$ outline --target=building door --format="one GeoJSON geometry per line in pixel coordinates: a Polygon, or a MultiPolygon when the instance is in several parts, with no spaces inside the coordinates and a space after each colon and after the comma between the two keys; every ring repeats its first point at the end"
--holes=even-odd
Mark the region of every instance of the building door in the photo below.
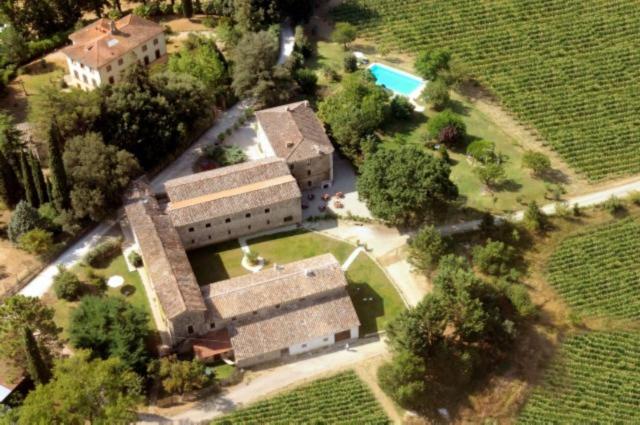
{"type": "Polygon", "coordinates": [[[159,59],[160,57],[160,53],[159,49],[156,49],[155,51],[155,55],[156,59],[159,59]]]}
{"type": "Polygon", "coordinates": [[[149,59],[147,55],[146,57],[145,55],[144,60],[145,65],[148,65],[149,63],[149,59]]]}
{"type": "Polygon", "coordinates": [[[351,338],[351,334],[350,330],[346,330],[346,331],[339,332],[335,334],[335,341],[336,343],[342,341],[347,340],[351,338]]]}

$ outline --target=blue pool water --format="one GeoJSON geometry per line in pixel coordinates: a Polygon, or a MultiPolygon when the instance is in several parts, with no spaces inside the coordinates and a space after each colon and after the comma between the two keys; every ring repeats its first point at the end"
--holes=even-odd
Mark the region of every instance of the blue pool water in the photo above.
{"type": "Polygon", "coordinates": [[[404,96],[409,96],[424,83],[422,80],[384,65],[378,64],[374,64],[369,67],[369,69],[376,79],[376,83],[404,96]]]}

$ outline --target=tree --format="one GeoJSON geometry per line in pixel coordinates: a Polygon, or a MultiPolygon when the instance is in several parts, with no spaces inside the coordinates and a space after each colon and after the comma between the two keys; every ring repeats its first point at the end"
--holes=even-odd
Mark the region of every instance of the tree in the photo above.
{"type": "Polygon", "coordinates": [[[449,165],[418,148],[412,145],[406,145],[396,150],[381,149],[369,157],[363,166],[361,175],[357,182],[357,186],[360,198],[364,200],[374,216],[393,223],[420,223],[433,214],[436,209],[449,201],[458,198],[458,189],[450,179],[450,169],[449,165]]]}
{"type": "Polygon", "coordinates": [[[389,115],[389,93],[383,88],[377,85],[371,74],[366,71],[358,71],[343,78],[339,90],[326,98],[319,104],[319,115],[328,127],[328,132],[345,156],[359,165],[362,161],[363,153],[361,144],[364,138],[382,125],[389,115]]]}
{"type": "Polygon", "coordinates": [[[69,301],[73,301],[78,298],[82,289],[82,283],[76,274],[70,271],[64,265],[58,265],[58,272],[53,279],[53,289],[58,299],[63,299],[69,301]]]}
{"type": "Polygon", "coordinates": [[[441,256],[445,253],[445,244],[439,232],[432,226],[422,226],[415,236],[409,240],[409,264],[424,272],[431,272],[437,265],[441,256]]]}
{"type": "Polygon", "coordinates": [[[20,200],[22,196],[23,190],[15,173],[2,151],[0,149],[0,201],[8,208],[14,208],[20,200]]]}
{"type": "Polygon", "coordinates": [[[81,301],[78,307],[72,312],[69,327],[69,338],[72,345],[76,348],[84,348],[92,350],[93,355],[105,359],[111,357],[119,357],[127,366],[140,373],[144,373],[147,368],[148,355],[145,344],[145,338],[149,335],[148,322],[148,317],[145,311],[127,302],[121,298],[86,296],[81,301]]]}
{"type": "Polygon", "coordinates": [[[7,233],[8,237],[12,242],[17,243],[20,237],[24,234],[32,230],[45,227],[45,225],[38,213],[38,211],[25,201],[20,201],[11,216],[11,219],[7,228],[7,233]]]}
{"type": "Polygon", "coordinates": [[[45,255],[51,252],[55,245],[52,233],[43,229],[37,228],[22,234],[18,239],[18,246],[22,249],[34,255],[45,255]]]}
{"type": "Polygon", "coordinates": [[[475,140],[467,146],[466,154],[470,156],[477,161],[484,164],[497,160],[497,156],[495,152],[495,145],[493,142],[486,140],[475,140]]]}
{"type": "Polygon", "coordinates": [[[295,71],[294,78],[300,90],[304,95],[311,96],[315,95],[317,88],[318,77],[314,71],[306,68],[302,68],[295,71]]]}
{"type": "Polygon", "coordinates": [[[414,408],[419,407],[427,389],[425,382],[426,373],[425,360],[407,351],[402,351],[394,355],[393,360],[380,366],[377,373],[378,380],[382,389],[394,400],[403,407],[414,408]]]}
{"type": "Polygon", "coordinates": [[[428,135],[432,140],[449,145],[457,144],[462,142],[466,136],[466,126],[462,118],[448,109],[447,109],[430,119],[427,124],[427,131],[428,135]]]}
{"type": "Polygon", "coordinates": [[[547,220],[544,212],[540,209],[535,201],[530,202],[527,207],[525,211],[523,220],[526,227],[535,232],[540,232],[544,230],[547,224],[547,220]]]}
{"type": "Polygon", "coordinates": [[[0,357],[20,367],[26,363],[24,348],[21,342],[25,326],[29,327],[36,337],[40,353],[46,364],[50,365],[51,357],[57,353],[61,347],[59,337],[61,330],[54,321],[54,309],[45,305],[39,298],[14,295],[4,300],[0,307],[0,357]]]}
{"type": "Polygon", "coordinates": [[[22,140],[22,133],[15,125],[13,117],[5,113],[0,113],[0,150],[12,168],[14,173],[16,176],[20,175],[20,155],[26,149],[22,140]]]}
{"type": "Polygon", "coordinates": [[[350,53],[344,56],[343,61],[343,68],[345,72],[350,73],[354,72],[357,70],[358,66],[357,59],[355,55],[350,53]]]}
{"type": "Polygon", "coordinates": [[[437,50],[428,51],[424,52],[418,56],[415,63],[415,67],[419,74],[424,78],[431,81],[436,80],[436,79],[441,71],[445,71],[449,69],[449,62],[451,58],[451,54],[445,50],[435,49],[437,50]]]}
{"type": "Polygon", "coordinates": [[[179,53],[169,56],[168,69],[173,72],[189,74],[202,82],[211,94],[218,98],[223,98],[229,89],[230,81],[227,64],[222,54],[217,47],[215,41],[211,39],[190,34],[184,47],[179,53]]]}
{"type": "Polygon", "coordinates": [[[26,325],[23,332],[23,343],[25,352],[25,356],[27,361],[26,366],[27,372],[34,383],[43,385],[48,383],[51,377],[49,366],[45,362],[33,333],[26,325]]]}
{"type": "Polygon", "coordinates": [[[66,209],[70,206],[70,200],[68,183],[61,152],[62,146],[62,139],[55,119],[51,124],[48,141],[48,152],[51,188],[51,199],[56,209],[60,212],[66,209]]]}
{"type": "Polygon", "coordinates": [[[23,189],[24,187],[26,201],[33,207],[37,209],[39,206],[39,200],[30,166],[27,160],[27,156],[24,152],[20,154],[21,174],[21,178],[23,189]]]}
{"type": "Polygon", "coordinates": [[[205,365],[199,361],[195,359],[191,361],[182,361],[177,359],[175,355],[162,358],[151,363],[149,369],[151,373],[161,380],[164,390],[170,394],[176,394],[182,397],[185,394],[205,387],[213,382],[213,378],[209,376],[205,373],[205,365]]]}
{"type": "Polygon", "coordinates": [[[182,0],[182,5],[183,15],[188,19],[192,18],[193,14],[193,7],[192,0],[182,0]]]}
{"type": "Polygon", "coordinates": [[[18,65],[23,63],[29,59],[29,50],[27,41],[22,33],[20,33],[12,24],[4,27],[2,32],[0,34],[0,53],[7,62],[18,65]]]}
{"type": "Polygon", "coordinates": [[[423,97],[425,101],[431,104],[434,110],[439,111],[443,110],[450,101],[449,90],[448,86],[443,79],[438,78],[433,81],[427,83],[423,93],[423,97]]]}
{"type": "Polygon", "coordinates": [[[533,174],[537,176],[541,176],[548,172],[551,168],[551,164],[550,160],[548,156],[540,152],[532,151],[526,151],[523,156],[522,161],[523,166],[532,170],[533,174]]]}
{"type": "Polygon", "coordinates": [[[106,146],[98,133],[89,133],[84,136],[78,136],[68,140],[64,156],[64,163],[72,189],[70,196],[72,208],[77,217],[81,218],[88,217],[95,221],[99,221],[107,216],[115,206],[119,204],[121,195],[132,179],[141,172],[140,166],[133,155],[114,146],[106,146]]]}
{"type": "Polygon", "coordinates": [[[30,152],[28,159],[29,166],[32,178],[34,184],[38,199],[38,206],[46,203],[49,201],[45,179],[43,174],[41,165],[34,155],[30,152]]]}
{"type": "Polygon", "coordinates": [[[352,24],[344,22],[337,22],[331,36],[333,42],[337,43],[342,44],[345,49],[348,47],[348,44],[354,41],[356,37],[357,33],[356,29],[352,24]]]}
{"type": "Polygon", "coordinates": [[[513,247],[500,241],[493,241],[489,238],[484,246],[475,246],[473,250],[473,263],[483,273],[496,276],[506,275],[509,271],[516,258],[516,253],[513,247]]]}
{"type": "Polygon", "coordinates": [[[483,164],[475,168],[475,172],[481,181],[489,188],[495,188],[504,182],[506,178],[506,173],[502,162],[496,161],[498,162],[492,162],[485,164],[483,164]]]}
{"type": "Polygon", "coordinates": [[[392,116],[396,119],[401,120],[409,120],[412,116],[414,112],[415,108],[413,104],[405,97],[401,96],[396,96],[391,99],[390,106],[390,112],[392,116]]]}
{"type": "Polygon", "coordinates": [[[19,412],[19,425],[42,423],[78,424],[90,423],[101,424],[122,424],[135,422],[137,418],[135,408],[142,400],[141,394],[142,388],[141,378],[131,371],[121,359],[111,358],[104,360],[91,358],[89,353],[81,350],[72,357],[58,361],[55,366],[52,380],[48,384],[39,386],[28,394],[19,412]]]}
{"type": "Polygon", "coordinates": [[[233,66],[233,77],[232,88],[237,96],[243,96],[250,95],[257,84],[261,80],[270,78],[272,70],[277,63],[279,51],[278,41],[271,32],[261,31],[256,33],[246,33],[239,41],[232,55],[233,66]]]}

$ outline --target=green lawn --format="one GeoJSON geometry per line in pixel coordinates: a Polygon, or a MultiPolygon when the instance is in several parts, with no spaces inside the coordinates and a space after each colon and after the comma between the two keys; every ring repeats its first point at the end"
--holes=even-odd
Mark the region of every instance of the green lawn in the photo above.
{"type": "MultiPolygon", "coordinates": [[[[147,312],[149,319],[149,325],[151,330],[155,330],[156,328],[145,291],[138,272],[128,272],[123,254],[118,257],[114,258],[106,268],[92,269],[97,274],[103,276],[107,279],[112,276],[119,275],[123,277],[125,281],[124,285],[119,288],[108,288],[105,295],[119,297],[147,312]],[[122,288],[133,289],[133,293],[127,296],[122,293],[122,288]]],[[[59,326],[63,328],[63,338],[67,338],[67,330],[71,313],[74,307],[78,305],[79,301],[70,302],[57,299],[52,289],[44,296],[44,301],[55,309],[55,321],[59,326]]],[[[90,268],[84,264],[79,264],[72,269],[77,273],[81,280],[83,280],[90,268]]]]}
{"type": "Polygon", "coordinates": [[[228,378],[232,376],[236,369],[235,366],[226,364],[221,362],[221,363],[214,365],[213,368],[215,375],[215,377],[219,380],[223,380],[228,378]]]}
{"type": "MultiPolygon", "coordinates": [[[[385,329],[384,325],[404,309],[404,303],[384,273],[372,259],[361,253],[348,270],[347,275],[350,282],[348,290],[362,324],[361,335],[385,329]]],[[[294,231],[248,240],[251,250],[264,257],[268,264],[278,263],[284,264],[331,252],[342,264],[356,247],[347,243],[335,240],[314,232],[294,231]]],[[[206,247],[189,253],[189,257],[198,281],[202,283],[209,283],[249,273],[239,265],[243,254],[236,242],[206,247]]]]}

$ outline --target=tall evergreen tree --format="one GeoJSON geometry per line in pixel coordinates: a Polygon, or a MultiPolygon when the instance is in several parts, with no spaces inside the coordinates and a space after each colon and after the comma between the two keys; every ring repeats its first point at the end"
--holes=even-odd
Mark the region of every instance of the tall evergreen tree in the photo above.
{"type": "Polygon", "coordinates": [[[27,372],[35,384],[41,384],[43,385],[48,383],[51,377],[51,372],[49,368],[46,364],[31,330],[26,325],[24,328],[23,340],[26,359],[27,372]]]}
{"type": "Polygon", "coordinates": [[[182,5],[183,10],[183,14],[185,17],[190,19],[193,15],[193,7],[192,0],[183,0],[182,5]]]}
{"type": "Polygon", "coordinates": [[[9,208],[13,209],[22,198],[23,194],[23,190],[19,180],[3,153],[0,150],[0,200],[9,208]]]}
{"type": "Polygon", "coordinates": [[[23,152],[20,156],[21,174],[22,186],[24,187],[26,200],[32,206],[37,209],[39,206],[39,200],[35,185],[33,179],[29,163],[27,158],[27,154],[23,152]]]}
{"type": "Polygon", "coordinates": [[[62,141],[57,123],[53,121],[50,128],[48,144],[49,164],[49,168],[51,172],[51,199],[59,212],[69,208],[70,202],[70,198],[68,184],[61,151],[61,147],[62,141]]]}
{"type": "Polygon", "coordinates": [[[28,158],[32,177],[38,197],[40,206],[41,205],[49,201],[45,179],[43,174],[41,165],[35,156],[31,153],[28,158]]]}

